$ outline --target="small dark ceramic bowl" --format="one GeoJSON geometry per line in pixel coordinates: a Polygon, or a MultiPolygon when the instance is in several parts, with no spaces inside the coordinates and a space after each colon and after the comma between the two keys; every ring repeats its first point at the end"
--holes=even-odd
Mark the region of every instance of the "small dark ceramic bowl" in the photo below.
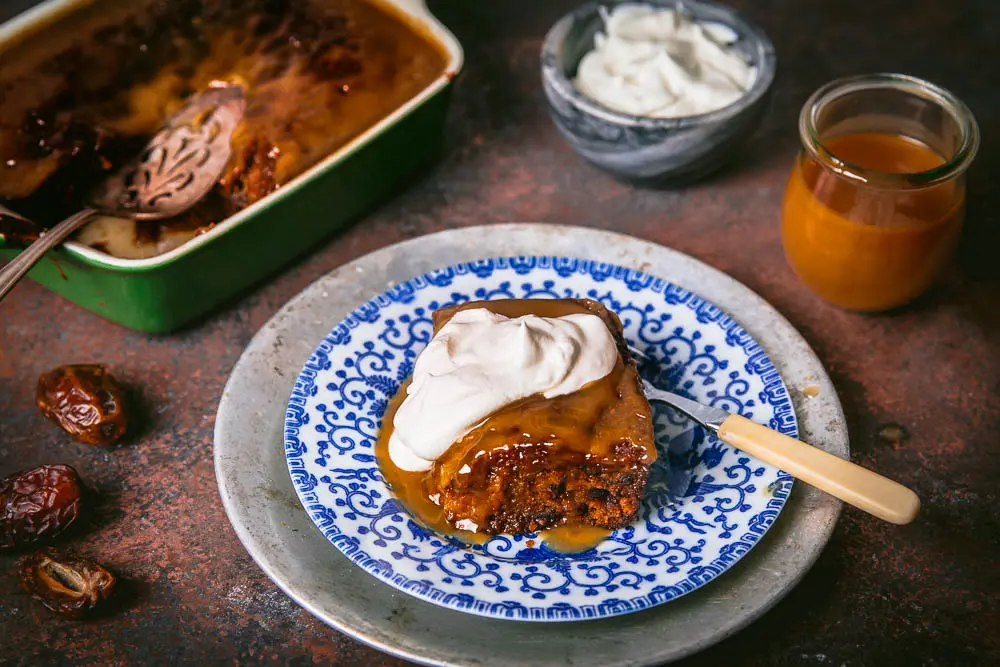
{"type": "Polygon", "coordinates": [[[620,177],[634,181],[691,181],[720,168],[757,127],[765,111],[776,72],[776,58],[773,46],[764,33],[731,8],[711,2],[690,0],[652,0],[643,4],[666,8],[683,7],[697,22],[726,25],[738,37],[733,46],[758,71],[750,90],[733,104],[707,114],[678,118],[654,118],[634,116],[609,109],[577,91],[572,82],[581,58],[593,48],[594,35],[603,25],[597,8],[615,3],[592,2],[578,8],[558,21],[546,36],[541,55],[542,80],[554,123],[575,151],[592,163],[620,177]]]}

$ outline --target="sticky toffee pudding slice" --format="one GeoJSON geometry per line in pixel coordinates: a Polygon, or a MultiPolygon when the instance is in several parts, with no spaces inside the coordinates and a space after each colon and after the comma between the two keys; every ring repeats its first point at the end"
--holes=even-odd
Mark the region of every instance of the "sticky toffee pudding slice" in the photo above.
{"type": "Polygon", "coordinates": [[[520,534],[559,528],[594,527],[612,530],[631,524],[638,512],[650,467],[656,456],[651,413],[617,316],[598,302],[585,299],[528,299],[472,302],[438,310],[433,314],[435,334],[459,311],[481,307],[510,318],[532,315],[553,318],[577,313],[596,315],[605,323],[616,344],[619,358],[610,374],[569,394],[548,398],[538,394],[503,407],[456,442],[426,471],[408,472],[395,466],[387,452],[394,414],[406,391],[405,386],[386,413],[377,449],[384,476],[405,505],[425,523],[440,531],[482,534],[520,534]]]}

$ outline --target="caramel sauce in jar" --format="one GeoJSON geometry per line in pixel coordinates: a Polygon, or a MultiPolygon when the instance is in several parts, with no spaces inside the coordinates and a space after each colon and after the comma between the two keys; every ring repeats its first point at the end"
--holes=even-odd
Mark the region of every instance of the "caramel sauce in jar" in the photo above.
{"type": "Polygon", "coordinates": [[[782,209],[782,239],[787,260],[800,279],[821,298],[842,308],[861,311],[880,311],[904,305],[927,290],[949,263],[957,246],[965,212],[965,171],[978,147],[978,129],[968,109],[948,92],[924,81],[900,75],[876,75],[836,81],[819,90],[804,107],[799,123],[804,149],[795,162],[787,184],[782,209]]]}

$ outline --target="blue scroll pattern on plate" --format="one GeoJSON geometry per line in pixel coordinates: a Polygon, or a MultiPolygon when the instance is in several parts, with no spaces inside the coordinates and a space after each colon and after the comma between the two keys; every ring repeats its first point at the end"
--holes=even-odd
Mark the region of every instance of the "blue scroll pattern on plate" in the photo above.
{"type": "Polygon", "coordinates": [[[535,536],[497,536],[482,545],[468,545],[423,529],[395,499],[380,474],[373,449],[383,412],[432,334],[431,312],[437,308],[476,299],[590,297],[619,313],[628,342],[651,361],[640,368],[655,384],[768,425],[788,435],[797,436],[795,414],[780,376],[760,346],[724,312],[691,292],[650,275],[609,264],[559,257],[521,257],[483,260],[440,269],[395,286],[359,307],[324,338],[299,375],[288,404],[284,435],[286,456],[293,483],[308,513],[325,536],[358,566],[403,591],[451,608],[493,617],[541,621],[597,618],[631,612],[674,599],[714,579],[748,552],[775,520],[791,490],[791,479],[784,473],[733,449],[664,407],[654,405],[659,461],[652,467],[641,514],[632,526],[617,531],[591,551],[567,555],[550,550],[535,536]]]}

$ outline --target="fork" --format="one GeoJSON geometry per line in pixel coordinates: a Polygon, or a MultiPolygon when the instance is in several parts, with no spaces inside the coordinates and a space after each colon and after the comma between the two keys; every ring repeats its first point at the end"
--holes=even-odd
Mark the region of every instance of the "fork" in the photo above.
{"type": "MultiPolygon", "coordinates": [[[[873,471],[824,451],[819,448],[717,407],[707,406],[682,396],[659,388],[642,378],[643,390],[648,400],[665,404],[699,423],[722,441],[762,461],[775,466],[794,477],[851,505],[894,524],[908,524],[915,518],[920,508],[920,498],[910,489],[873,471]]],[[[653,362],[649,358],[632,348],[633,357],[644,362],[653,362]]]]}

